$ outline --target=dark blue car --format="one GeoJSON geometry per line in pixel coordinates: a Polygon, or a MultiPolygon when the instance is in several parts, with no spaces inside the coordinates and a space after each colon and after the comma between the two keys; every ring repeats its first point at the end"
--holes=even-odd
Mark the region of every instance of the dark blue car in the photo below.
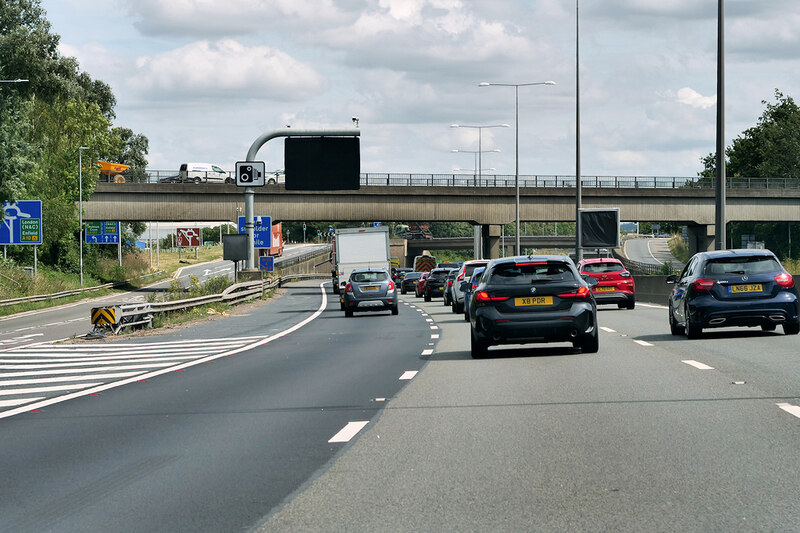
{"type": "Polygon", "coordinates": [[[668,301],[670,330],[673,335],[685,334],[690,338],[698,338],[705,328],[729,327],[733,326],[760,327],[765,331],[774,331],[778,325],[782,326],[785,334],[794,335],[800,333],[800,301],[793,276],[784,269],[774,254],[768,250],[739,249],[697,253],[692,257],[680,275],[667,277],[667,283],[675,284],[668,301]]]}

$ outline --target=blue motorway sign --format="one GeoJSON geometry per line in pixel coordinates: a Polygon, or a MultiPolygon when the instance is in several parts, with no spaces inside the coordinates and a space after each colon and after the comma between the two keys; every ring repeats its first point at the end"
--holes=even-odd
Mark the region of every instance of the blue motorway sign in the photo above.
{"type": "Polygon", "coordinates": [[[29,244],[38,245],[42,244],[42,207],[40,199],[13,203],[7,202],[3,203],[3,219],[0,228],[0,244],[29,244]]]}
{"type": "Polygon", "coordinates": [[[264,271],[272,272],[274,269],[274,260],[273,256],[259,256],[259,270],[264,271]]]}
{"type": "MultiPolygon", "coordinates": [[[[271,248],[271,242],[272,232],[271,223],[271,217],[267,216],[260,217],[256,216],[254,219],[254,248],[271,248]]],[[[238,234],[246,234],[245,221],[245,216],[238,216],[238,234]]]]}
{"type": "Polygon", "coordinates": [[[85,224],[85,243],[108,244],[118,244],[120,241],[119,221],[87,221],[85,224]]]}

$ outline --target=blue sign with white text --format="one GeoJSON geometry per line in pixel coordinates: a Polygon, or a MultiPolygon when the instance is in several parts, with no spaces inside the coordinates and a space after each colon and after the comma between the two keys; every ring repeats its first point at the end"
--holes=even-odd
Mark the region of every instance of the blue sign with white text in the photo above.
{"type": "MultiPolygon", "coordinates": [[[[270,248],[271,246],[272,231],[271,224],[271,217],[267,216],[257,217],[254,217],[254,248],[270,248]]],[[[245,221],[245,216],[238,216],[238,234],[246,234],[245,221]]]]}
{"type": "Polygon", "coordinates": [[[96,244],[119,244],[120,240],[119,221],[87,221],[85,224],[85,242],[96,244]]]}
{"type": "Polygon", "coordinates": [[[274,269],[274,260],[273,256],[259,256],[259,270],[264,271],[272,272],[274,269]]]}
{"type": "Polygon", "coordinates": [[[7,202],[3,203],[3,219],[0,228],[0,244],[29,244],[38,245],[42,244],[42,205],[40,199],[13,203],[7,202]]]}

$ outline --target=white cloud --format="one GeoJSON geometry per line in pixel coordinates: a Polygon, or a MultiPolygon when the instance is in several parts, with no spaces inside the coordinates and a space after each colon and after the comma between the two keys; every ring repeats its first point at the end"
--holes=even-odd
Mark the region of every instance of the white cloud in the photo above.
{"type": "Polygon", "coordinates": [[[704,96],[690,88],[686,87],[678,90],[677,95],[677,101],[681,103],[692,107],[705,109],[716,105],[716,95],[710,96],[704,96]]]}
{"type": "Polygon", "coordinates": [[[136,75],[130,78],[131,85],[155,98],[224,96],[228,98],[250,98],[286,101],[303,99],[324,89],[326,83],[323,77],[310,66],[294,59],[285,52],[264,46],[247,47],[233,40],[222,40],[217,42],[200,41],[152,56],[140,57],[136,62],[136,75]]]}

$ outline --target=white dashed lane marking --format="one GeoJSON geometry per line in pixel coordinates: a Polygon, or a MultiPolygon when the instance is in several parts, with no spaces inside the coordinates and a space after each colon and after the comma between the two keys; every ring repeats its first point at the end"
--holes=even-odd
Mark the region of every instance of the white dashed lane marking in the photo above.
{"type": "Polygon", "coordinates": [[[705,370],[713,370],[714,368],[703,363],[693,360],[683,360],[682,362],[698,369],[705,370]]]}
{"type": "Polygon", "coordinates": [[[634,340],[634,342],[642,346],[651,347],[649,346],[654,346],[654,345],[645,341],[639,340],[634,340]]]}

